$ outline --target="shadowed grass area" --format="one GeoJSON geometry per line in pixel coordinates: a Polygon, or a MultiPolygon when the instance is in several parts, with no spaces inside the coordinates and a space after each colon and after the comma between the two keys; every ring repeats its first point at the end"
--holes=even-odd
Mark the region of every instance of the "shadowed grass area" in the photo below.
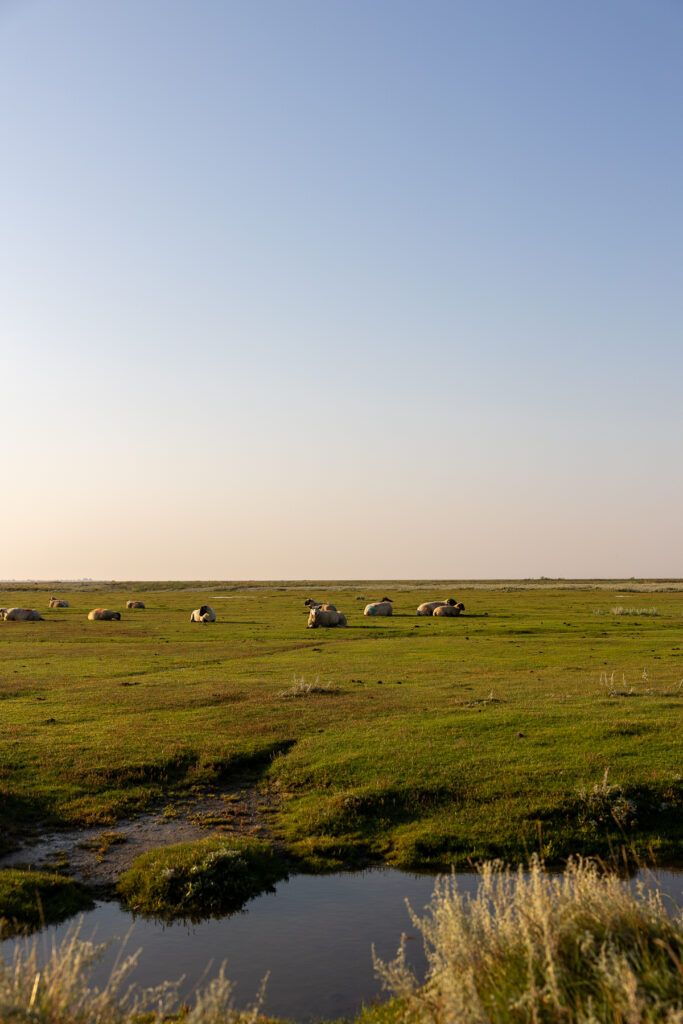
{"type": "Polygon", "coordinates": [[[394,583],[130,585],[60,587],[71,608],[46,609],[52,586],[0,592],[1,604],[35,606],[46,616],[43,623],[0,623],[0,820],[7,844],[33,819],[64,825],[112,825],[119,819],[182,797],[219,789],[244,771],[271,790],[277,810],[269,824],[303,866],[316,871],[381,859],[401,867],[464,865],[498,855],[516,863],[535,850],[556,864],[573,852],[627,855],[641,860],[675,861],[683,838],[679,727],[683,700],[683,594],[678,583],[394,583]],[[348,628],[307,630],[305,597],[330,600],[348,616],[348,628]],[[464,602],[467,614],[451,619],[416,617],[415,609],[423,600],[451,596],[464,602]],[[657,606],[657,616],[611,615],[638,588],[657,606]],[[386,593],[395,600],[392,618],[363,618],[363,604],[386,593]],[[189,624],[189,611],[208,602],[219,614],[215,625],[189,624]],[[122,622],[88,622],[87,611],[99,605],[122,610],[122,622]],[[613,792],[602,810],[585,797],[602,784],[607,769],[613,792]],[[146,610],[125,612],[128,595],[145,601],[146,610]],[[635,811],[623,817],[617,811],[628,803],[635,811]]]}
{"type": "Polygon", "coordinates": [[[87,888],[62,875],[54,873],[7,868],[0,870],[0,935],[4,938],[17,933],[34,929],[42,924],[57,922],[93,906],[92,896],[87,888]]]}
{"type": "Polygon", "coordinates": [[[137,858],[132,867],[120,877],[117,888],[124,903],[133,911],[162,919],[184,918],[194,920],[236,911],[249,899],[259,894],[287,875],[287,869],[269,844],[251,840],[210,839],[180,844],[148,852],[137,858]]]}

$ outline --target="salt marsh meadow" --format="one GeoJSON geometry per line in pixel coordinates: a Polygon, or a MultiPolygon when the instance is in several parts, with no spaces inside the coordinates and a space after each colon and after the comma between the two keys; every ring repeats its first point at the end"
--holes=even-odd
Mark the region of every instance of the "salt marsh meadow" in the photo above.
{"type": "MultiPolygon", "coordinates": [[[[217,798],[245,776],[261,802],[269,833],[299,870],[316,871],[375,863],[414,869],[463,868],[494,856],[515,864],[537,852],[547,863],[560,864],[573,853],[671,863],[680,851],[682,797],[680,731],[683,690],[683,589],[674,581],[378,582],[132,584],[23,585],[0,592],[1,604],[39,608],[44,623],[0,623],[0,810],[4,847],[11,848],[33,826],[115,828],[122,819],[163,807],[170,816],[183,800],[217,798]],[[307,630],[305,598],[333,601],[348,616],[348,628],[307,630]],[[467,607],[459,619],[420,618],[414,612],[420,601],[453,596],[467,607]],[[387,594],[395,600],[392,618],[363,618],[363,606],[387,594]],[[122,622],[89,622],[86,613],[97,605],[122,610],[122,622]],[[206,603],[218,612],[215,624],[190,624],[190,611],[206,603]],[[47,609],[52,593],[69,600],[69,609],[47,609]],[[145,610],[125,611],[128,598],[144,600],[145,610]]],[[[206,834],[231,834],[240,825],[227,811],[206,834]]]]}

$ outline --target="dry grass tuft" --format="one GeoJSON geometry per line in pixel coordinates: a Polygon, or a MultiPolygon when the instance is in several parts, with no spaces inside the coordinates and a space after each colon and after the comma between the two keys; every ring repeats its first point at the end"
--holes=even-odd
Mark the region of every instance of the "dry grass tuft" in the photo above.
{"type": "Polygon", "coordinates": [[[252,1024],[259,1019],[265,992],[265,977],[253,1006],[247,1011],[236,1011],[233,1001],[233,984],[225,976],[223,964],[218,976],[196,995],[194,1005],[188,1009],[181,1006],[178,996],[179,982],[167,982],[155,988],[139,989],[129,984],[129,976],[136,966],[140,951],[128,956],[124,955],[124,943],[107,983],[101,991],[89,985],[92,966],[101,956],[106,946],[80,939],[80,925],[73,928],[60,943],[54,942],[47,957],[38,955],[38,943],[36,939],[17,944],[12,962],[0,960],[0,1022],[15,1024],[134,1024],[143,1020],[148,1024],[158,1024],[181,1011],[184,1024],[252,1024]]]}
{"type": "Polygon", "coordinates": [[[303,676],[298,679],[295,674],[293,685],[287,690],[280,691],[277,695],[281,698],[295,698],[306,697],[314,695],[328,695],[337,694],[340,692],[339,688],[330,683],[324,684],[320,684],[319,677],[316,677],[315,682],[307,682],[303,676]]]}
{"type": "Polygon", "coordinates": [[[505,871],[498,861],[481,866],[482,883],[475,897],[461,895],[455,876],[439,878],[426,916],[420,920],[411,910],[414,924],[422,933],[428,960],[426,984],[420,986],[406,963],[404,943],[393,962],[385,963],[375,957],[375,967],[386,988],[399,997],[396,1020],[412,1024],[490,1024],[494,1022],[521,1024],[678,1024],[683,1021],[683,915],[668,915],[661,895],[639,884],[634,891],[616,876],[601,874],[596,865],[579,859],[570,861],[563,877],[547,877],[538,858],[532,859],[529,870],[505,871]]]}

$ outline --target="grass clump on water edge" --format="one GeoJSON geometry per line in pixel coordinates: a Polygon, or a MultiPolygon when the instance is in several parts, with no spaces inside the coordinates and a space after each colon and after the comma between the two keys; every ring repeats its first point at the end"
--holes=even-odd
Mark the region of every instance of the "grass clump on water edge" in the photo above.
{"type": "Polygon", "coordinates": [[[181,1021],[185,1024],[254,1024],[258,1020],[263,1021],[260,1011],[265,993],[265,978],[252,1007],[241,1012],[234,1008],[233,983],[226,977],[223,964],[217,977],[196,993],[192,1008],[181,1002],[178,991],[181,980],[146,989],[129,984],[129,976],[136,966],[140,950],[129,956],[123,956],[123,947],[106,985],[101,990],[90,985],[91,970],[104,952],[106,944],[97,945],[80,939],[80,925],[70,930],[60,942],[54,941],[47,957],[37,940],[27,940],[15,948],[11,963],[0,958],[0,1021],[7,1024],[150,1024],[173,1020],[181,1021]]]}
{"type": "Polygon", "coordinates": [[[93,899],[87,887],[57,873],[10,868],[0,869],[0,938],[38,928],[44,924],[55,923],[83,910],[93,907],[93,899]]]}
{"type": "Polygon", "coordinates": [[[655,1024],[679,1024],[683,1019],[683,913],[668,914],[661,895],[639,884],[634,891],[615,875],[602,874],[594,863],[572,859],[562,877],[547,876],[539,859],[533,857],[528,871],[522,868],[515,873],[492,861],[481,866],[482,882],[475,897],[463,896],[453,875],[440,878],[424,919],[412,914],[414,924],[422,932],[428,961],[427,981],[421,987],[406,963],[404,944],[393,962],[385,963],[375,957],[375,966],[384,984],[397,998],[394,1022],[480,1024],[492,1021],[549,1024],[655,1024]]]}
{"type": "Polygon", "coordinates": [[[184,918],[194,920],[238,910],[247,900],[272,887],[275,882],[287,876],[287,869],[270,844],[250,839],[209,838],[204,840],[179,844],[151,851],[137,858],[130,869],[121,875],[117,888],[124,903],[133,911],[162,919],[184,918]]]}

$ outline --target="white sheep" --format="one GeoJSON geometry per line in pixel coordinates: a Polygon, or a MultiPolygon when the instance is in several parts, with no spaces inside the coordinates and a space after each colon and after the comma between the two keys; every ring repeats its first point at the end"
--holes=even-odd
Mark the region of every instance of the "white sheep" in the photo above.
{"type": "Polygon", "coordinates": [[[347,621],[345,615],[335,609],[324,609],[320,607],[313,607],[310,611],[307,626],[309,628],[343,626],[347,626],[347,621]]]}
{"type": "Polygon", "coordinates": [[[4,616],[5,621],[43,621],[43,618],[37,610],[14,607],[5,611],[4,616]]]}
{"type": "Polygon", "coordinates": [[[436,608],[446,605],[455,606],[456,604],[455,600],[450,598],[445,601],[437,601],[425,602],[419,605],[417,609],[417,615],[424,616],[430,616],[434,614],[436,608]]]}
{"type": "Polygon", "coordinates": [[[441,605],[434,609],[433,615],[443,617],[443,616],[450,617],[459,616],[464,609],[464,604],[460,603],[452,603],[448,602],[448,603],[441,605]]]}
{"type": "Polygon", "coordinates": [[[393,612],[392,599],[385,597],[379,602],[371,603],[366,606],[364,610],[364,616],[391,616],[393,612]]]}
{"type": "Polygon", "coordinates": [[[69,602],[65,600],[59,599],[52,597],[49,602],[49,608],[69,608],[69,602]]]}
{"type": "Polygon", "coordinates": [[[203,623],[216,622],[216,614],[210,606],[206,605],[202,605],[201,607],[192,611],[190,619],[191,622],[201,622],[203,623]]]}

